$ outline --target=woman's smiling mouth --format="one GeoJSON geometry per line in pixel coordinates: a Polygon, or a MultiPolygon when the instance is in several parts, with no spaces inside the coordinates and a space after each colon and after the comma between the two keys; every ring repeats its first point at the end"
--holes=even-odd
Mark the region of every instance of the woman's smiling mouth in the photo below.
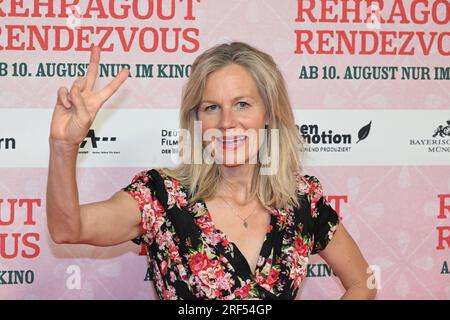
{"type": "Polygon", "coordinates": [[[246,140],[247,140],[247,136],[243,136],[242,135],[238,136],[230,136],[218,137],[217,140],[218,144],[221,145],[222,149],[227,150],[235,150],[239,148],[243,145],[244,145],[246,140]]]}

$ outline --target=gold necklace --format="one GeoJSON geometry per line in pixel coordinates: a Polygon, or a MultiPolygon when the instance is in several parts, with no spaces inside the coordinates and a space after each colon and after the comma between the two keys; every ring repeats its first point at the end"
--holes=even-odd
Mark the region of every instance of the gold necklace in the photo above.
{"type": "Polygon", "coordinates": [[[238,213],[233,206],[230,205],[226,199],[221,196],[217,196],[220,198],[231,208],[233,212],[237,217],[243,221],[243,225],[245,228],[249,228],[248,227],[247,219],[255,213],[258,206],[256,204],[254,209],[251,214],[249,214],[246,218],[242,218],[238,213]]]}

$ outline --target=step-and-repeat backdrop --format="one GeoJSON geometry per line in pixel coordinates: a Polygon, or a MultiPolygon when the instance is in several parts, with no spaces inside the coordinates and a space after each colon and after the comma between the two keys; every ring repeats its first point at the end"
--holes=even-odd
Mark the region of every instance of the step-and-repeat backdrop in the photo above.
{"type": "MultiPolygon", "coordinates": [[[[320,178],[328,199],[338,212],[378,277],[378,299],[450,299],[450,28],[450,2],[446,0],[333,0],[127,0],[119,1],[97,0],[11,1],[0,1],[0,299],[156,299],[147,271],[146,260],[140,247],[130,242],[113,247],[102,248],[85,245],[55,245],[50,238],[46,224],[45,195],[49,153],[48,140],[50,122],[58,87],[71,85],[75,78],[85,74],[92,44],[103,48],[98,88],[104,86],[126,64],[131,70],[130,77],[116,94],[104,105],[79,152],[77,171],[80,201],[84,203],[104,200],[129,183],[139,170],[170,165],[177,150],[177,130],[181,91],[195,57],[213,45],[234,40],[247,42],[272,55],[285,76],[299,129],[308,143],[305,156],[305,172],[320,178]]],[[[314,256],[297,299],[338,299],[343,291],[338,279],[320,257],[314,256]]]]}

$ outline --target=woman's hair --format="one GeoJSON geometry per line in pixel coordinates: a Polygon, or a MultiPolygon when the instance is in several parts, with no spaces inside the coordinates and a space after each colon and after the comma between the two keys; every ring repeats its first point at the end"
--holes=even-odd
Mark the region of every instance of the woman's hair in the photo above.
{"type": "MultiPolygon", "coordinates": [[[[187,82],[183,88],[180,115],[180,129],[185,129],[190,133],[191,141],[180,137],[179,142],[179,151],[184,150],[185,142],[193,146],[194,132],[194,121],[198,120],[197,111],[200,105],[208,76],[212,73],[230,64],[235,64],[243,67],[252,75],[264,104],[268,121],[267,129],[279,129],[279,141],[278,170],[273,174],[265,175],[260,173],[262,166],[259,161],[254,167],[251,189],[251,194],[257,196],[265,207],[285,208],[289,206],[298,206],[297,193],[297,175],[301,170],[301,151],[303,147],[303,141],[296,126],[284,79],[276,64],[271,56],[247,44],[240,42],[233,42],[214,46],[197,57],[192,66],[191,73],[187,82]]],[[[191,203],[200,200],[207,200],[214,196],[218,183],[222,177],[221,166],[215,163],[209,164],[205,163],[197,164],[192,163],[182,163],[175,168],[166,168],[162,169],[164,173],[178,180],[189,189],[191,203]]],[[[267,150],[272,151],[270,133],[267,142],[267,150]]],[[[195,151],[191,148],[192,159],[195,151]]]]}

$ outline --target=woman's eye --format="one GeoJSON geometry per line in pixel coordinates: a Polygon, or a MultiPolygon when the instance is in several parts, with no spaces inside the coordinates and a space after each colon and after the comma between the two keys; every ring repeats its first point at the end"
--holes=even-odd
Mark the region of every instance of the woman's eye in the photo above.
{"type": "Polygon", "coordinates": [[[205,109],[205,111],[213,111],[217,109],[217,105],[209,105],[211,106],[207,106],[205,109]]]}
{"type": "Polygon", "coordinates": [[[248,107],[249,105],[247,102],[241,101],[237,104],[239,104],[239,108],[243,109],[244,108],[248,107]]]}

